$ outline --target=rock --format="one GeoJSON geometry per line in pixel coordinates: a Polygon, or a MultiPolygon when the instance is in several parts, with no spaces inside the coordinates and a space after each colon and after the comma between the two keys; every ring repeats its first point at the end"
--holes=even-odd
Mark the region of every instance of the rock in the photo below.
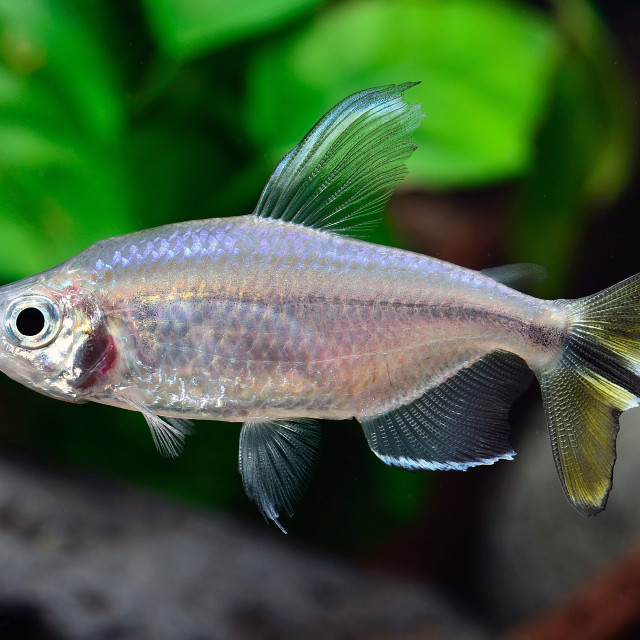
{"type": "Polygon", "coordinates": [[[392,577],[365,573],[333,558],[304,549],[272,527],[255,530],[228,517],[198,512],[102,480],[35,469],[3,459],[0,464],[0,636],[5,640],[239,640],[404,639],[473,640],[488,637],[431,588],[392,577]]]}

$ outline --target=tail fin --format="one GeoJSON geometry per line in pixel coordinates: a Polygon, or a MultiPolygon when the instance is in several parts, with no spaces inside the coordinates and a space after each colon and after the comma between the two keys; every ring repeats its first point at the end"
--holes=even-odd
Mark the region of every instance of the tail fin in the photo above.
{"type": "Polygon", "coordinates": [[[573,319],[562,356],[552,370],[537,374],[540,382],[556,467],[567,497],[576,509],[585,515],[593,515],[604,509],[612,483],[613,469],[616,457],[615,442],[619,427],[618,418],[623,411],[640,404],[640,273],[593,296],[564,302],[572,313],[573,319]]]}

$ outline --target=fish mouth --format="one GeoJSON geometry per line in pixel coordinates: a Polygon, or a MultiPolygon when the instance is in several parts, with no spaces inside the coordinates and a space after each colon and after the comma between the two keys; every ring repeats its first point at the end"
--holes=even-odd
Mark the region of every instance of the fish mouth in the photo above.
{"type": "Polygon", "coordinates": [[[38,385],[38,381],[34,380],[32,374],[22,371],[20,366],[15,363],[10,357],[0,349],[0,372],[12,380],[26,387],[43,395],[68,402],[80,402],[77,398],[48,385],[45,388],[38,385]]]}
{"type": "MultiPolygon", "coordinates": [[[[50,371],[46,373],[38,371],[31,366],[29,362],[24,361],[9,348],[6,344],[7,340],[4,336],[0,336],[0,372],[12,380],[41,394],[58,399],[72,402],[76,401],[74,397],[70,397],[54,385],[48,384],[61,375],[62,371],[50,371]]],[[[0,318],[3,316],[0,310],[0,318]]],[[[2,328],[0,325],[0,332],[2,328]]]]}
{"type": "Polygon", "coordinates": [[[27,372],[23,370],[26,367],[21,367],[19,362],[16,362],[15,356],[13,356],[9,353],[7,353],[1,340],[0,342],[0,372],[2,373],[12,380],[26,386],[33,387],[33,383],[27,372]]]}

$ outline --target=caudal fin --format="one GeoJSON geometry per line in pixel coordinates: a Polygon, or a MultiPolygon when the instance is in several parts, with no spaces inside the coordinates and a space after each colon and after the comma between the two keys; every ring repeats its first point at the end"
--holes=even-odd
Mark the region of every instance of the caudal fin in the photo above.
{"type": "Polygon", "coordinates": [[[542,373],[538,373],[556,466],[567,497],[576,509],[586,515],[593,515],[604,509],[611,486],[616,453],[615,447],[619,416],[623,411],[639,404],[640,386],[640,273],[597,294],[577,300],[564,301],[573,315],[570,330],[562,356],[553,369],[542,373]]]}

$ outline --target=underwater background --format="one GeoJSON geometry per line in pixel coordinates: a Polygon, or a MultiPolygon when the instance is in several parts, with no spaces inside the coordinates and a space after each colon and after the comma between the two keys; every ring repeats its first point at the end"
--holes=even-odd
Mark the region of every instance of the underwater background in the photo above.
{"type": "MultiPolygon", "coordinates": [[[[382,84],[421,81],[407,96],[428,114],[415,136],[418,149],[407,163],[410,171],[370,240],[418,251],[477,270],[513,261],[544,264],[551,276],[532,293],[544,297],[581,297],[640,271],[636,217],[640,200],[637,148],[640,7],[631,2],[476,0],[254,0],[234,3],[221,0],[0,0],[0,285],[46,269],[103,238],[176,221],[250,213],[275,164],[327,109],[352,92],[382,84]]],[[[0,382],[0,487],[0,528],[27,542],[30,529],[17,527],[8,504],[17,501],[32,472],[73,487],[106,481],[187,507],[201,518],[223,514],[252,538],[238,546],[246,556],[254,547],[282,562],[300,549],[377,576],[388,576],[431,588],[470,621],[469,637],[631,638],[640,628],[640,547],[639,495],[640,415],[633,411],[623,418],[614,486],[607,512],[587,521],[566,505],[554,469],[536,387],[511,410],[517,460],[463,473],[411,473],[386,467],[371,454],[356,422],[326,422],[319,470],[284,537],[264,522],[243,491],[237,468],[239,424],[198,422],[182,456],[174,461],[158,456],[140,415],[92,404],[73,406],[37,395],[2,376],[0,382]],[[607,623],[582,625],[591,616],[607,623]]],[[[101,626],[74,637],[74,627],[32,622],[28,592],[18,589],[24,566],[12,550],[13,563],[0,570],[0,638],[106,637],[101,626]]],[[[199,628],[167,638],[294,638],[298,632],[267,625],[253,610],[230,632],[199,628]]],[[[450,637],[409,625],[405,634],[371,623],[340,634],[315,629],[304,637],[450,637]]],[[[58,515],[38,521],[43,530],[72,504],[53,495],[45,503],[58,515]]],[[[114,638],[144,638],[147,631],[124,627],[114,638]]],[[[166,507],[140,506],[151,522],[166,507]]],[[[126,531],[128,514],[107,501],[104,508],[119,513],[126,531]]],[[[158,516],[157,536],[163,536],[163,516],[158,516]]],[[[82,561],[69,551],[67,565],[82,561]]],[[[233,554],[231,540],[219,544],[233,554]]]]}

